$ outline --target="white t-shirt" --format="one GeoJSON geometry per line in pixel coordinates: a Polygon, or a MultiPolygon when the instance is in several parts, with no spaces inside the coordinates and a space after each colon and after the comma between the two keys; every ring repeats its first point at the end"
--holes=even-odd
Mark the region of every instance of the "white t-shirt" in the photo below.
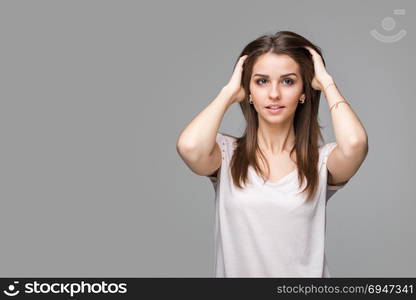
{"type": "MultiPolygon", "coordinates": [[[[207,175],[213,185],[215,192],[215,277],[330,277],[325,255],[326,205],[328,199],[339,189],[346,185],[332,186],[327,184],[327,169],[326,164],[327,158],[332,149],[336,146],[335,142],[328,143],[319,147],[319,186],[315,197],[311,202],[305,203],[306,195],[296,194],[299,190],[298,186],[297,169],[288,174],[277,182],[267,182],[263,185],[263,180],[250,165],[248,173],[249,179],[244,189],[240,190],[233,185],[229,165],[236,146],[235,137],[217,132],[216,141],[221,148],[222,162],[216,177],[207,175]]],[[[307,185],[305,181],[302,189],[307,185]]]]}

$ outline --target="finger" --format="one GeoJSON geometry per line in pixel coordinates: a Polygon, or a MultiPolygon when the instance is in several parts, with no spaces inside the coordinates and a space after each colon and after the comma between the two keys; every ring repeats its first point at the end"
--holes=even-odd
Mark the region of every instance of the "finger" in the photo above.
{"type": "Polygon", "coordinates": [[[314,49],[308,46],[304,46],[307,50],[308,48],[308,50],[313,56],[318,54],[314,49]]]}
{"type": "Polygon", "coordinates": [[[304,48],[311,52],[313,51],[310,51],[314,49],[312,49],[308,46],[304,46],[304,48]]]}
{"type": "Polygon", "coordinates": [[[242,66],[244,62],[248,55],[243,55],[245,56],[240,57],[237,64],[238,66],[238,67],[242,68],[242,66]]]}

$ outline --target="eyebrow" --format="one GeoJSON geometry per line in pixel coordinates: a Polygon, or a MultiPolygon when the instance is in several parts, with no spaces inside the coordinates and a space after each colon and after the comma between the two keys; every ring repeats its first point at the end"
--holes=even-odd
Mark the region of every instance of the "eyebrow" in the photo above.
{"type": "MultiPolygon", "coordinates": [[[[295,73],[286,73],[288,74],[284,74],[280,76],[280,78],[285,77],[292,75],[297,76],[297,74],[295,73]]],[[[269,78],[269,75],[261,74],[256,74],[252,77],[258,76],[261,77],[269,78]]]]}

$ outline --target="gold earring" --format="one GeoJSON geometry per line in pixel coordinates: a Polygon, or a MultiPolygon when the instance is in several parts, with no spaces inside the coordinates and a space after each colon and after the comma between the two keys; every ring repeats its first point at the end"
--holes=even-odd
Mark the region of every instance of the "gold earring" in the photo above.
{"type": "Polygon", "coordinates": [[[305,100],[305,95],[302,95],[300,99],[299,99],[301,104],[303,104],[305,100]]]}
{"type": "Polygon", "coordinates": [[[252,96],[250,94],[249,99],[249,103],[252,104],[253,104],[252,100],[252,96]]]}

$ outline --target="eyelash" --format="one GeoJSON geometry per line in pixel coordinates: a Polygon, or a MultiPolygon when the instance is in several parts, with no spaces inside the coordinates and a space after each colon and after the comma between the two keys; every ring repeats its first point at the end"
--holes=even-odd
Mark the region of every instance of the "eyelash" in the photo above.
{"type": "MultiPolygon", "coordinates": [[[[282,81],[286,80],[290,80],[291,82],[292,83],[288,85],[292,85],[294,82],[294,80],[286,78],[287,79],[285,79],[282,81]]],[[[265,79],[260,79],[255,82],[258,84],[259,84],[259,81],[263,80],[267,80],[265,79]]]]}

